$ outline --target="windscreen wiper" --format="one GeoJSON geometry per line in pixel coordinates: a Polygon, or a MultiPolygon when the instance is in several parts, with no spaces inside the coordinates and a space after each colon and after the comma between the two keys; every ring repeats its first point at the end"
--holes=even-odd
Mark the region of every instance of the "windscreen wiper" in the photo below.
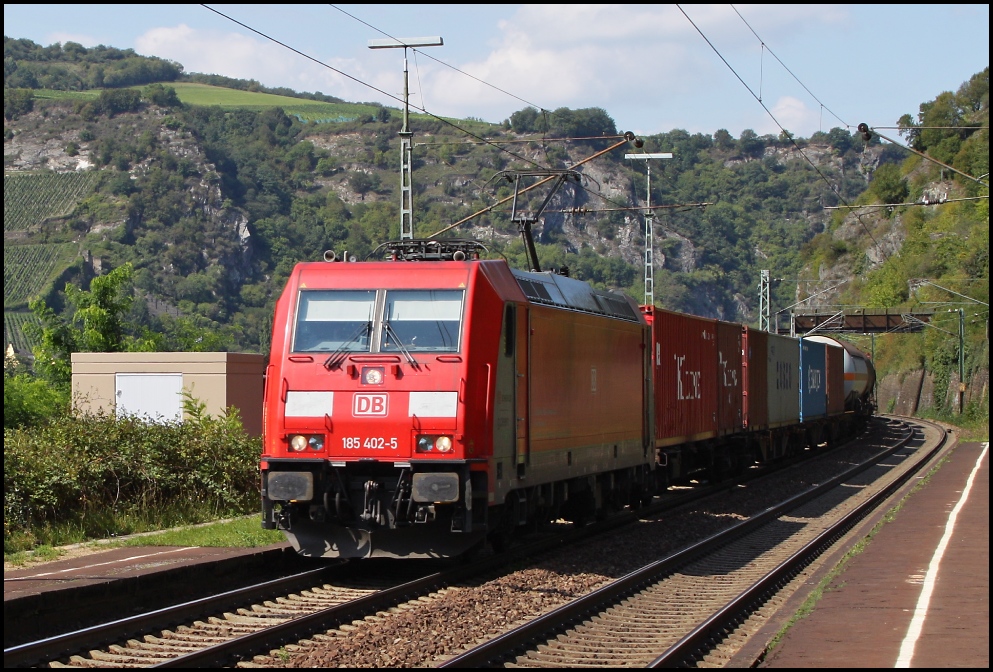
{"type": "Polygon", "coordinates": [[[345,341],[328,357],[324,363],[324,367],[330,371],[339,368],[347,355],[347,348],[364,335],[368,335],[371,330],[371,320],[359,326],[357,331],[346,341],[345,341]]]}
{"type": "Polygon", "coordinates": [[[407,348],[403,344],[400,338],[390,324],[389,320],[384,320],[384,326],[388,335],[393,338],[397,347],[407,360],[410,365],[414,368],[419,368],[419,364],[413,357],[407,348]]]}

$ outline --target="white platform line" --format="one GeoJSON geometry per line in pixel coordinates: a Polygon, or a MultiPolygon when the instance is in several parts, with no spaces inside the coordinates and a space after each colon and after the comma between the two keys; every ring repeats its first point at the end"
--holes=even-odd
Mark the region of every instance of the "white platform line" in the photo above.
{"type": "Polygon", "coordinates": [[[909,668],[912,660],[916,644],[920,636],[927,613],[929,604],[934,588],[940,563],[950,539],[959,513],[966,503],[980,466],[988,451],[989,444],[987,441],[967,481],[966,485],[958,502],[950,514],[945,527],[945,531],[933,555],[923,582],[923,589],[916,606],[907,634],[903,640],[897,660],[894,667],[899,668],[909,668]]]}
{"type": "Polygon", "coordinates": [[[87,565],[80,567],[76,567],[55,571],[42,573],[21,577],[16,577],[16,580],[22,581],[37,578],[71,572],[74,572],[101,566],[122,563],[162,555],[190,550],[199,547],[184,547],[166,551],[162,551],[140,555],[104,562],[87,565]]]}

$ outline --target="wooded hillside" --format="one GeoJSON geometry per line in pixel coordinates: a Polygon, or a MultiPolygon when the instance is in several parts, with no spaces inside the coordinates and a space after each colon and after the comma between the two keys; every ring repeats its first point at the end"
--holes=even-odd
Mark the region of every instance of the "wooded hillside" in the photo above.
{"type": "MultiPolygon", "coordinates": [[[[184,73],[181,65],[107,47],[88,49],[69,43],[47,47],[5,37],[5,324],[8,342],[27,344],[19,332],[29,298],[41,297],[58,313],[66,304],[61,290],[68,281],[85,288],[91,278],[130,262],[137,296],[130,320],[135,333],[208,330],[226,350],[266,351],[273,303],[294,263],[319,259],[327,248],[362,258],[399,233],[399,111],[337,99],[184,73]],[[273,107],[252,95],[288,95],[300,104],[333,106],[335,117],[318,122],[293,105],[273,107]],[[47,245],[58,268],[35,261],[47,245]]],[[[988,304],[988,69],[896,120],[913,149],[946,165],[939,165],[877,136],[839,127],[807,138],[760,136],[747,129],[738,139],[719,128],[710,136],[677,130],[644,138],[644,148],[622,147],[579,167],[583,180],[558,191],[535,226],[541,264],[643,299],[645,162],[624,161],[625,151],[673,152],[674,158],[653,162],[651,203],[655,206],[655,303],[677,310],[757,325],[759,272],[771,271],[773,313],[816,295],[805,307],[843,305],[899,309],[952,297],[932,287],[910,291],[920,277],[988,304]]],[[[478,239],[517,266],[524,266],[524,251],[505,199],[514,192],[503,171],[568,168],[615,142],[622,132],[605,108],[543,112],[526,107],[500,123],[413,116],[414,234],[428,236],[487,208],[492,208],[444,234],[478,239]]],[[[947,360],[946,332],[936,331],[912,345],[881,346],[880,362],[897,367],[947,360]]],[[[968,331],[973,352],[982,351],[986,313],[968,331]]],[[[518,207],[535,208],[548,192],[535,188],[518,207]]]]}

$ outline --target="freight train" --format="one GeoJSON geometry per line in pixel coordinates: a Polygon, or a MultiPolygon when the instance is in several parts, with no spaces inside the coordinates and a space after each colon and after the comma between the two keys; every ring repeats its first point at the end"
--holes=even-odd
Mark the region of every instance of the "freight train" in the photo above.
{"type": "Polygon", "coordinates": [[[499,548],[520,529],[558,518],[582,522],[625,506],[640,507],[667,485],[694,479],[721,479],[759,463],[838,439],[873,413],[871,360],[852,346],[825,337],[793,339],[726,322],[639,305],[624,295],[595,288],[564,273],[513,270],[504,260],[480,259],[482,246],[472,240],[405,240],[390,246],[390,259],[352,263],[333,259],[296,265],[277,304],[264,395],[264,444],[261,466],[263,527],[282,530],[298,553],[312,557],[455,557],[489,542],[499,548]]]}

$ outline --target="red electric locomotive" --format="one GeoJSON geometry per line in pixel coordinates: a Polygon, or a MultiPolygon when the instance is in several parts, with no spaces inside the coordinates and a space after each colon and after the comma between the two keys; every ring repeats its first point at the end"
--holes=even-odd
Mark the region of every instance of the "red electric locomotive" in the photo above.
{"type": "Polygon", "coordinates": [[[655,462],[650,330],[633,300],[559,274],[516,271],[501,260],[479,260],[480,245],[472,241],[407,240],[390,246],[393,261],[298,263],[277,303],[265,391],[262,472],[263,527],[282,530],[300,554],[315,557],[446,557],[460,554],[489,539],[500,542],[521,525],[561,517],[581,519],[607,507],[640,502],[651,495],[655,462]]]}

